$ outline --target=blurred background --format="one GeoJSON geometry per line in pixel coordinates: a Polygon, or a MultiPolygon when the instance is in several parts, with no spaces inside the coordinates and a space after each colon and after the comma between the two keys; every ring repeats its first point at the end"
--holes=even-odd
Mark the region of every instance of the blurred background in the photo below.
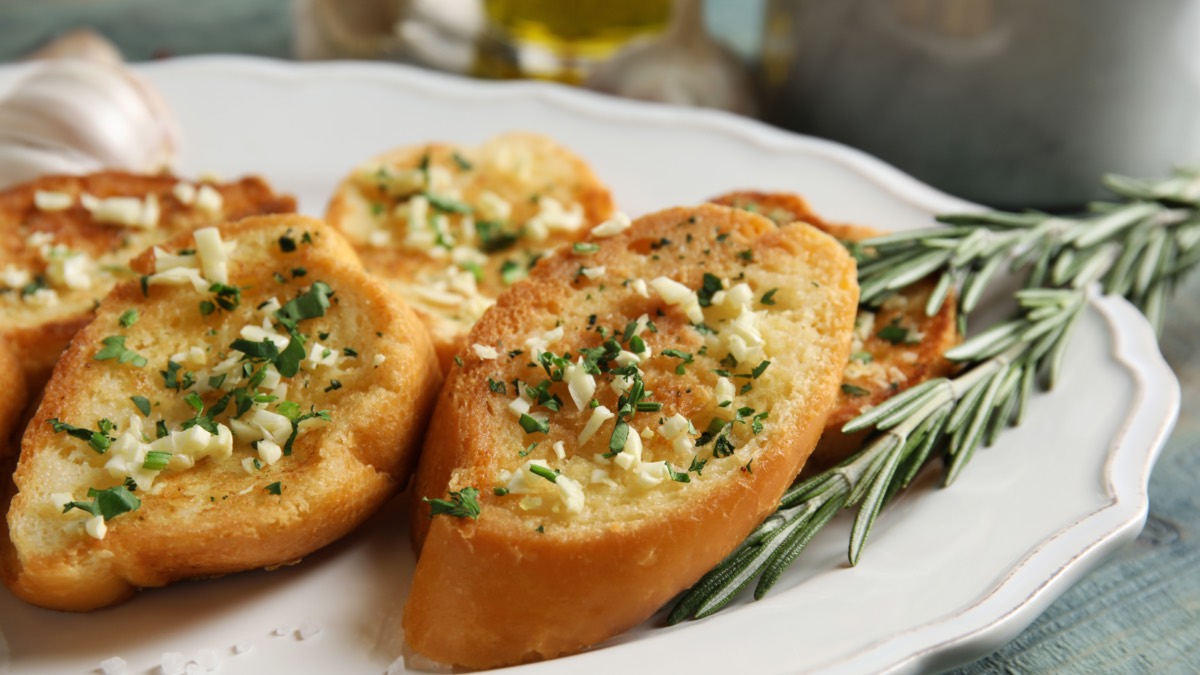
{"type": "Polygon", "coordinates": [[[1104,195],[1097,178],[1107,171],[1158,177],[1177,165],[1198,164],[1200,152],[1200,2],[1193,0],[765,0],[623,0],[568,2],[541,0],[0,0],[0,61],[18,60],[72,29],[87,27],[110,39],[131,62],[213,52],[251,54],[288,59],[369,59],[395,61],[469,77],[549,79],[626,96],[723,109],[861,148],[950,193],[997,207],[1067,210],[1104,195]]]}

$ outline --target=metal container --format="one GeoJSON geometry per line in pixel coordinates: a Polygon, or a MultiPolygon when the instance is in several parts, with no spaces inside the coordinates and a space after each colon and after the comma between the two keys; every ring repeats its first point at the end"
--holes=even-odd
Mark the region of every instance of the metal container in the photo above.
{"type": "Polygon", "coordinates": [[[1137,176],[1162,176],[1175,166],[1200,164],[1200,0],[769,0],[763,48],[766,119],[784,127],[844,142],[877,156],[952,194],[998,207],[1076,208],[1091,199],[1107,196],[1098,179],[1107,171],[1137,176]]]}

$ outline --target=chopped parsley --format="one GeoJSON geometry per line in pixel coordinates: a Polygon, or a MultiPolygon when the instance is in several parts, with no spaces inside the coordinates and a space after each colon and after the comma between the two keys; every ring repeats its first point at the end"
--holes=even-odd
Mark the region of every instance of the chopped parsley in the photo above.
{"type": "Polygon", "coordinates": [[[686,471],[681,472],[676,470],[668,461],[665,465],[672,481],[683,483],[690,483],[690,477],[686,471]]]}
{"type": "Polygon", "coordinates": [[[111,360],[116,360],[121,364],[130,363],[136,367],[144,367],[147,363],[147,359],[125,347],[126,336],[115,335],[104,338],[101,342],[104,347],[95,353],[93,358],[98,361],[111,360]]]}
{"type": "Polygon", "coordinates": [[[296,241],[292,237],[286,234],[279,238],[278,242],[281,250],[284,253],[294,252],[297,247],[296,241]]]}
{"type": "Polygon", "coordinates": [[[507,395],[507,388],[505,382],[495,380],[489,376],[488,381],[488,387],[491,392],[500,394],[507,395]]]}
{"type": "Polygon", "coordinates": [[[277,496],[281,495],[282,489],[281,482],[277,481],[266,485],[264,489],[267,493],[277,496]]]}
{"type": "Polygon", "coordinates": [[[142,396],[132,396],[131,400],[143,416],[149,416],[151,409],[151,405],[148,399],[142,396]]]}
{"type": "Polygon", "coordinates": [[[137,497],[124,485],[120,485],[103,490],[98,490],[90,487],[87,494],[91,501],[84,502],[78,501],[72,501],[65,505],[63,512],[65,513],[73,509],[79,509],[96,516],[102,516],[106,522],[121,514],[133,511],[139,508],[142,501],[137,497]]]}
{"type": "Polygon", "coordinates": [[[480,506],[477,500],[479,492],[476,488],[467,486],[460,491],[448,491],[449,500],[422,498],[423,502],[429,503],[431,508],[430,517],[441,515],[463,518],[477,519],[480,513],[480,506]]]}
{"type": "Polygon", "coordinates": [[[701,307],[711,307],[713,295],[723,289],[723,285],[720,279],[716,276],[710,273],[704,273],[702,287],[696,292],[699,303],[701,307]]]}
{"type": "Polygon", "coordinates": [[[499,252],[512,246],[517,242],[518,236],[506,231],[501,223],[493,221],[478,221],[475,225],[477,234],[480,240],[480,250],[487,253],[499,252]]]}
{"type": "Polygon", "coordinates": [[[183,367],[180,363],[169,360],[167,370],[163,371],[159,371],[164,381],[164,387],[168,389],[172,389],[176,391],[180,391],[181,385],[178,375],[179,370],[183,367]]]}
{"type": "Polygon", "coordinates": [[[522,414],[519,420],[519,424],[528,435],[537,432],[545,433],[549,431],[549,426],[548,421],[540,420],[528,414],[522,414]]]}
{"type": "Polygon", "coordinates": [[[504,496],[509,494],[508,488],[503,487],[493,487],[493,494],[497,496],[504,496]]]}
{"type": "Polygon", "coordinates": [[[843,383],[841,386],[841,391],[849,396],[858,397],[862,397],[869,396],[871,392],[864,388],[848,383],[843,383]]]}
{"type": "Polygon", "coordinates": [[[32,281],[22,286],[21,291],[22,298],[27,298],[38,292],[39,290],[48,289],[49,287],[44,277],[38,276],[32,281]]]}
{"type": "Polygon", "coordinates": [[[764,360],[757,366],[751,371],[752,378],[756,379],[760,377],[771,363],[769,360],[764,360]]]}
{"type": "Polygon", "coordinates": [[[329,386],[324,389],[325,394],[342,388],[342,383],[336,379],[331,379],[329,386]]]}
{"type": "Polygon", "coordinates": [[[873,356],[869,352],[863,351],[859,351],[851,354],[850,359],[864,364],[872,362],[873,356]]]}
{"type": "Polygon", "coordinates": [[[453,151],[452,157],[457,166],[464,171],[468,171],[473,168],[473,164],[457,151],[453,151]]]}
{"type": "Polygon", "coordinates": [[[202,316],[209,316],[215,311],[216,307],[212,302],[206,300],[199,302],[199,310],[202,316]]]}
{"type": "Polygon", "coordinates": [[[880,338],[887,341],[893,345],[907,342],[909,338],[909,331],[900,326],[900,317],[896,317],[889,324],[875,334],[880,338]]]}
{"type": "Polygon", "coordinates": [[[558,474],[549,468],[534,464],[529,464],[529,471],[553,483],[557,482],[558,474]]]}
{"type": "Polygon", "coordinates": [[[139,317],[138,310],[134,309],[127,310],[120,316],[119,321],[120,325],[126,328],[130,327],[136,323],[139,317]]]}
{"type": "Polygon", "coordinates": [[[577,242],[572,245],[573,252],[580,255],[589,255],[599,251],[600,247],[597,243],[577,242]]]}
{"type": "Polygon", "coordinates": [[[113,439],[107,435],[113,428],[111,421],[103,418],[98,424],[99,432],[61,422],[56,418],[52,418],[48,421],[55,433],[66,433],[70,436],[89,443],[92,449],[99,454],[104,454],[110,446],[113,439]]]}
{"type": "Polygon", "coordinates": [[[774,288],[767,291],[761,298],[760,302],[764,305],[776,305],[774,298],[775,294],[778,292],[779,288],[774,288]]]}
{"type": "Polygon", "coordinates": [[[507,260],[502,263],[500,270],[501,279],[505,285],[510,285],[518,281],[526,276],[525,271],[517,261],[507,260]]]}

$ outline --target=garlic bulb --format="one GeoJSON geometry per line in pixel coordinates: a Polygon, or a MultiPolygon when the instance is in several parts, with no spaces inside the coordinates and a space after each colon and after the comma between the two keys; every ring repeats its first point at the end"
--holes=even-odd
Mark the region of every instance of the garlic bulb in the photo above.
{"type": "Polygon", "coordinates": [[[167,166],[175,155],[177,134],[174,121],[165,103],[154,90],[120,63],[102,57],[94,60],[75,58],[58,58],[46,61],[16,83],[0,103],[0,188],[52,173],[85,173],[107,168],[141,172],[155,172],[167,166]]]}
{"type": "Polygon", "coordinates": [[[596,69],[584,83],[587,88],[628,98],[721,109],[753,116],[756,109],[754,93],[749,75],[738,57],[710,36],[704,23],[702,3],[698,0],[676,0],[672,23],[661,37],[634,42],[596,69]]]}

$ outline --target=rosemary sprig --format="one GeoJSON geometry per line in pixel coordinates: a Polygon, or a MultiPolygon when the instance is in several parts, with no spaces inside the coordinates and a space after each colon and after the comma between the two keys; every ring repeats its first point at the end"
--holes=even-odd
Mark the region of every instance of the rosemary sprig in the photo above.
{"type": "Polygon", "coordinates": [[[779,508],[732,553],[683,596],[667,619],[671,624],[716,613],[757,577],[754,599],[761,599],[823,526],[841,509],[858,507],[847,550],[851,564],[857,564],[879,511],[895,494],[909,486],[924,465],[939,457],[945,461],[944,487],[957,478],[980,444],[991,445],[1005,426],[1020,424],[1038,375],[1046,389],[1054,385],[1072,329],[1085,306],[1088,286],[1099,281],[1105,293],[1122,295],[1136,304],[1159,331],[1165,297],[1180,276],[1200,262],[1200,173],[1182,172],[1157,184],[1109,175],[1105,184],[1131,201],[1092,205],[1093,215],[1072,218],[1036,213],[987,213],[938,217],[951,226],[878,237],[861,243],[867,252],[859,269],[862,304],[875,306],[900,289],[934,273],[940,278],[925,310],[932,316],[956,287],[962,316],[975,309],[984,289],[1006,263],[1014,271],[1029,270],[1025,288],[1017,292],[1018,317],[989,328],[945,354],[964,368],[955,378],[939,378],[914,386],[848,423],[842,430],[851,433],[873,428],[877,433],[863,448],[836,467],[796,484],[782,497],[779,508]]]}

